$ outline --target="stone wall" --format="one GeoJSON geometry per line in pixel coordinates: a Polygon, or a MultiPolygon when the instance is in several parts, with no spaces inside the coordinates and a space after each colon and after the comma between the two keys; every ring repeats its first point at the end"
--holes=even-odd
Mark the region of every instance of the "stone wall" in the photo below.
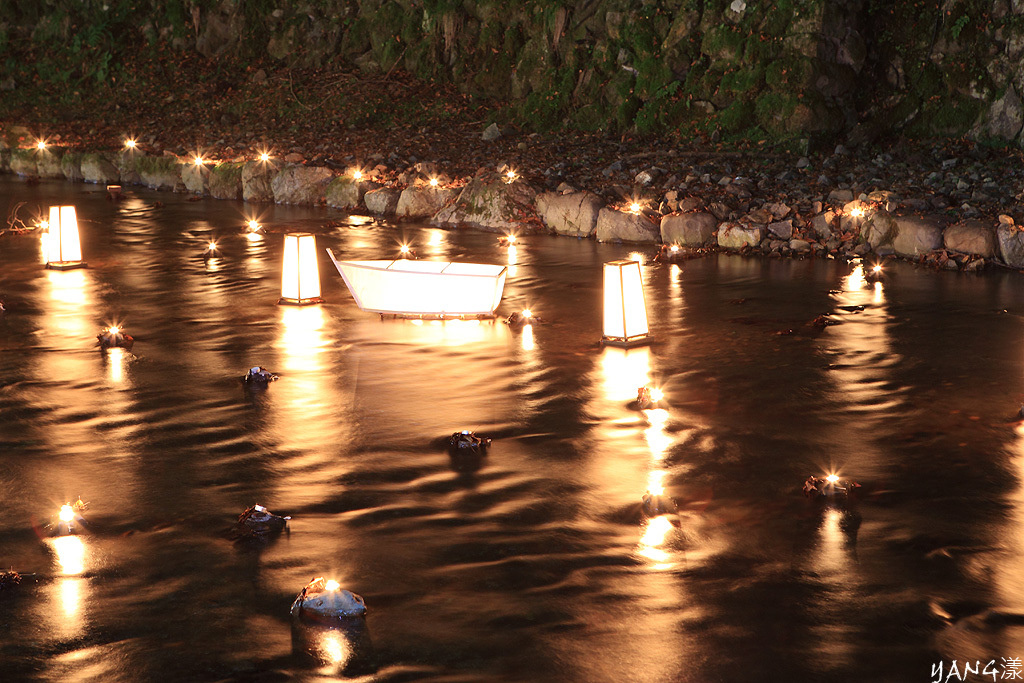
{"type": "MultiPolygon", "coordinates": [[[[50,0],[42,10],[19,3],[0,4],[0,62],[23,40],[73,46],[77,59],[109,59],[109,51],[124,45],[165,43],[218,59],[224,55],[269,56],[282,64],[316,66],[342,59],[369,74],[385,74],[399,67],[422,78],[450,81],[468,94],[513,105],[507,114],[525,128],[546,129],[565,124],[582,129],[631,129],[661,133],[701,131],[780,139],[848,134],[856,144],[897,129],[916,135],[967,136],[1018,143],[1024,122],[1024,3],[1020,0],[628,0],[525,0],[513,3],[490,0],[311,0],[292,3],[244,0],[50,0]]],[[[100,81],[104,74],[101,64],[88,72],[100,81]]],[[[0,72],[0,87],[17,86],[0,72]]]]}

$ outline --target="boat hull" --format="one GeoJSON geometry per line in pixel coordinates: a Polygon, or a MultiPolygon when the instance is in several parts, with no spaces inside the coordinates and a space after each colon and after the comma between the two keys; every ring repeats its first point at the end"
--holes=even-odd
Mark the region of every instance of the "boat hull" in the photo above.
{"type": "Polygon", "coordinates": [[[396,260],[339,261],[329,248],[328,253],[360,309],[387,315],[419,317],[458,317],[493,316],[502,296],[508,268],[500,265],[428,261],[404,259],[396,260]]]}

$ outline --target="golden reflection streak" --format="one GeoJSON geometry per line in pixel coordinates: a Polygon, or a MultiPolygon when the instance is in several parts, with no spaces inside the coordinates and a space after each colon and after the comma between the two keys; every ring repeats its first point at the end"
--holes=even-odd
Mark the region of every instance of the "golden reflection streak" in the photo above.
{"type": "Polygon", "coordinates": [[[863,265],[859,263],[854,266],[850,274],[842,278],[843,284],[844,291],[858,291],[866,288],[867,282],[865,277],[863,265]]]}
{"type": "Polygon", "coordinates": [[[329,630],[320,635],[318,646],[323,661],[342,667],[351,659],[353,652],[351,647],[347,639],[344,635],[334,630],[329,630]]]}
{"type": "Polygon", "coordinates": [[[76,577],[61,578],[59,585],[61,606],[65,617],[70,621],[78,616],[80,611],[82,598],[81,591],[82,583],[83,579],[76,577]]]}
{"type": "Polygon", "coordinates": [[[843,511],[834,507],[829,507],[825,511],[818,530],[819,536],[819,543],[816,550],[815,566],[830,571],[839,572],[846,568],[848,560],[847,555],[844,549],[845,543],[845,536],[841,526],[843,511]]]}
{"type": "Polygon", "coordinates": [[[605,347],[600,362],[604,381],[603,388],[608,399],[615,401],[627,401],[636,397],[638,388],[647,385],[649,381],[650,363],[650,349],[646,347],[630,349],[623,349],[611,347],[605,347]]]}
{"type": "Polygon", "coordinates": [[[671,556],[667,551],[661,549],[673,529],[673,525],[667,516],[660,515],[653,518],[648,519],[639,543],[637,553],[641,556],[654,562],[653,569],[660,570],[671,569],[673,565],[669,560],[671,556]]]}
{"type": "Polygon", "coordinates": [[[535,351],[535,342],[532,325],[525,325],[522,330],[521,337],[521,343],[524,351],[535,351]]]}
{"type": "Polygon", "coordinates": [[[108,370],[110,380],[115,384],[121,384],[124,380],[124,367],[126,363],[125,350],[120,347],[114,347],[107,350],[108,370]]]}
{"type": "Polygon", "coordinates": [[[69,576],[77,575],[84,572],[85,554],[85,547],[79,536],[67,535],[53,538],[51,542],[56,555],[57,561],[61,568],[62,574],[69,576]]]}

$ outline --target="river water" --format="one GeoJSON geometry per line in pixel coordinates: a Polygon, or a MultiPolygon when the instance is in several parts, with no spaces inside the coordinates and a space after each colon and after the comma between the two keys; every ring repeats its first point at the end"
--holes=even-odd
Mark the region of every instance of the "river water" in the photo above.
{"type": "Polygon", "coordinates": [[[272,233],[254,242],[241,234],[244,204],[137,190],[115,205],[93,186],[46,182],[34,187],[0,178],[3,211],[74,203],[89,269],[59,272],[42,269],[38,237],[0,237],[0,436],[0,566],[28,575],[20,588],[0,593],[0,681],[328,680],[340,677],[398,681],[933,681],[956,661],[958,680],[989,680],[979,673],[962,678],[965,660],[1005,675],[1024,654],[1024,433],[1015,416],[1024,399],[1024,277],[1016,273],[938,273],[893,263],[879,286],[864,281],[856,265],[824,260],[766,260],[718,254],[676,266],[649,263],[653,250],[545,236],[525,237],[512,256],[491,234],[380,224],[318,208],[263,207],[262,220],[272,233]],[[529,306],[544,322],[520,332],[501,323],[383,321],[358,309],[322,248],[352,259],[390,257],[405,238],[423,258],[511,264],[500,315],[529,306]],[[601,347],[601,263],[641,252],[654,344],[629,351],[601,347]],[[325,305],[300,308],[277,306],[282,229],[317,231],[325,305]],[[366,598],[367,620],[337,630],[292,626],[287,608],[304,583],[322,574],[366,598]],[[227,535],[234,518],[255,502],[292,517],[289,533],[262,547],[236,546],[227,535]],[[815,506],[799,493],[805,477],[834,470],[863,484],[865,493],[855,506],[815,506]],[[455,461],[445,452],[445,437],[461,428],[495,437],[487,457],[455,461]],[[55,539],[47,527],[61,504],[79,497],[88,503],[76,535],[55,539]],[[137,339],[132,352],[100,352],[94,335],[115,320],[137,339]],[[678,503],[679,514],[650,519],[641,512],[641,495],[660,486],[678,503]],[[282,376],[264,392],[246,392],[238,378],[255,364],[282,376]],[[643,384],[664,389],[663,408],[641,411],[630,404],[643,384]],[[205,262],[201,255],[211,237],[218,240],[220,256],[205,262]],[[822,313],[841,323],[821,329],[810,323],[822,313]]]}

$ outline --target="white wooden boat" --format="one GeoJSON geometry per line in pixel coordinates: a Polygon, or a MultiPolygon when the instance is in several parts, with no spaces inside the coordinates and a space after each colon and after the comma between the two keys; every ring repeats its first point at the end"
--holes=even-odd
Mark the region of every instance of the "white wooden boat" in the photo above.
{"type": "Polygon", "coordinates": [[[492,316],[501,299],[507,272],[507,266],[489,264],[446,262],[407,259],[387,260],[338,261],[330,248],[326,250],[344,280],[360,309],[377,313],[402,316],[455,317],[492,316]]]}

